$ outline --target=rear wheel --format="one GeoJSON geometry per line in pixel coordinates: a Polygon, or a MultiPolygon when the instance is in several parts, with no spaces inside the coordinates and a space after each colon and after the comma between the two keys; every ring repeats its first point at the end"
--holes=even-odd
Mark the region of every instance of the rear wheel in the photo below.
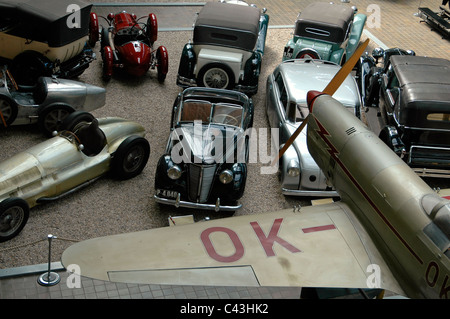
{"type": "Polygon", "coordinates": [[[27,222],[29,215],[29,207],[25,200],[18,198],[8,198],[0,203],[0,242],[6,241],[18,235],[22,230],[27,222]]]}
{"type": "Polygon", "coordinates": [[[130,136],[121,143],[114,155],[112,160],[111,171],[116,178],[123,180],[135,177],[142,172],[148,161],[150,153],[150,147],[149,143],[145,138],[138,136],[130,136]]]}
{"type": "Polygon", "coordinates": [[[156,55],[157,62],[156,60],[157,67],[158,81],[163,83],[165,79],[168,72],[168,54],[167,49],[163,46],[159,46],[156,55]]]}
{"type": "Polygon", "coordinates": [[[110,46],[105,46],[103,50],[103,55],[102,53],[103,59],[103,79],[107,81],[111,79],[113,71],[113,61],[114,61],[112,49],[110,46]]]}
{"type": "Polygon", "coordinates": [[[306,49],[302,50],[297,54],[296,59],[303,59],[307,58],[316,59],[320,59],[319,55],[318,54],[315,50],[309,49],[306,49]]]}
{"type": "Polygon", "coordinates": [[[27,86],[32,86],[36,84],[37,80],[40,76],[47,76],[48,71],[45,64],[50,64],[50,60],[43,56],[39,53],[34,51],[27,51],[15,57],[12,62],[11,68],[11,72],[17,83],[17,84],[27,86]]]}
{"type": "Polygon", "coordinates": [[[12,124],[16,118],[17,117],[18,109],[16,103],[15,103],[10,99],[6,97],[2,96],[0,96],[0,127],[8,126],[12,124]]]}
{"type": "Polygon", "coordinates": [[[41,130],[46,136],[52,136],[53,132],[61,130],[62,124],[65,119],[68,115],[74,111],[72,108],[66,105],[53,105],[46,108],[39,114],[38,123],[41,130]]]}

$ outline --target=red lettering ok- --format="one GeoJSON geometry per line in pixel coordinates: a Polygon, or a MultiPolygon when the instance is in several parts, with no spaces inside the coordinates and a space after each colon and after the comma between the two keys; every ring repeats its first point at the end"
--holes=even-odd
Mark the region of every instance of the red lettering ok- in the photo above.
{"type": "Polygon", "coordinates": [[[275,252],[273,250],[273,246],[275,242],[276,242],[293,253],[302,252],[300,250],[283,239],[277,235],[281,226],[283,219],[281,218],[275,220],[270,231],[268,236],[266,236],[261,228],[257,222],[250,222],[263,247],[268,257],[275,256],[275,252]]]}

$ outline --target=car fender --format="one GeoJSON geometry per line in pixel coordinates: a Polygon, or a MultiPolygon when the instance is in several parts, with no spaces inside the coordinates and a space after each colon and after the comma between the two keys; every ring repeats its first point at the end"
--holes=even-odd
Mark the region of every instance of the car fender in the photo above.
{"type": "Polygon", "coordinates": [[[333,62],[339,65],[341,65],[346,61],[343,61],[345,50],[342,48],[341,48],[337,50],[332,52],[330,56],[329,61],[333,62]]]}
{"type": "Polygon", "coordinates": [[[282,61],[286,60],[293,59],[293,55],[294,51],[295,43],[293,39],[289,39],[289,40],[285,46],[283,53],[282,61]]]}
{"type": "Polygon", "coordinates": [[[353,20],[353,24],[346,50],[346,59],[349,59],[355,51],[359,44],[362,33],[367,19],[367,16],[364,14],[356,14],[353,20]]]}
{"type": "Polygon", "coordinates": [[[193,46],[191,43],[187,43],[184,47],[181,56],[181,58],[178,70],[178,75],[186,78],[190,79],[194,78],[194,70],[196,62],[196,55],[194,51],[193,46]]]}

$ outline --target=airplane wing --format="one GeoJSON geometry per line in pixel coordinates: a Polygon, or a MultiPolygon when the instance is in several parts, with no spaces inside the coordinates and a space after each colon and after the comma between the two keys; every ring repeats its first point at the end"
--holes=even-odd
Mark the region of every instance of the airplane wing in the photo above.
{"type": "Polygon", "coordinates": [[[72,264],[78,265],[82,276],[108,281],[134,283],[181,285],[248,286],[340,287],[351,288],[381,288],[400,294],[404,294],[397,282],[366,232],[345,204],[341,202],[304,207],[298,210],[290,209],[255,215],[247,215],[201,222],[180,226],[158,228],[139,232],[96,238],[77,243],[65,250],[62,256],[62,263],[67,269],[72,264]]]}

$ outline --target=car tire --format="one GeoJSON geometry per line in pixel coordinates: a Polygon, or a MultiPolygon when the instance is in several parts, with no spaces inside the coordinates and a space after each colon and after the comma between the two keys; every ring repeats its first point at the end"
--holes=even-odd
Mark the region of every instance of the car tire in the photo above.
{"type": "Polygon", "coordinates": [[[121,143],[116,151],[113,155],[111,166],[111,171],[114,177],[123,180],[132,178],[140,174],[146,165],[150,154],[150,144],[145,138],[138,136],[130,136],[121,143]]]}
{"type": "Polygon", "coordinates": [[[4,127],[6,124],[6,128],[7,127],[12,124],[15,120],[17,116],[18,112],[18,108],[16,103],[11,99],[5,96],[0,96],[0,111],[1,115],[0,122],[0,127],[4,127]]]}
{"type": "Polygon", "coordinates": [[[111,79],[113,71],[113,67],[114,59],[112,49],[110,46],[105,46],[103,50],[102,56],[103,60],[103,78],[105,81],[109,81],[111,79]]]}
{"type": "Polygon", "coordinates": [[[167,49],[163,46],[159,46],[157,50],[156,55],[157,62],[156,60],[157,67],[158,81],[162,83],[163,82],[165,81],[166,76],[168,72],[168,54],[167,49]]]}
{"type": "Polygon", "coordinates": [[[320,57],[316,51],[311,49],[304,49],[300,51],[299,51],[296,56],[296,59],[302,59],[310,57],[310,58],[315,59],[320,59],[320,57]]]}
{"type": "Polygon", "coordinates": [[[156,42],[158,34],[158,25],[156,16],[154,13],[150,13],[147,19],[146,28],[146,30],[147,36],[150,42],[150,44],[153,44],[155,42],[156,42]]]}
{"type": "Polygon", "coordinates": [[[206,87],[220,89],[233,89],[235,82],[235,78],[234,74],[230,68],[226,64],[216,62],[208,64],[203,67],[198,74],[197,81],[197,85],[202,87],[206,87]]]}
{"type": "Polygon", "coordinates": [[[83,123],[91,123],[95,118],[92,114],[84,111],[75,111],[68,115],[64,120],[61,126],[61,130],[64,130],[74,132],[76,131],[78,126],[83,123]]]}
{"type": "Polygon", "coordinates": [[[51,137],[54,131],[60,131],[62,127],[62,124],[67,116],[75,110],[67,105],[56,104],[58,105],[53,105],[46,107],[40,112],[39,111],[38,124],[40,129],[46,136],[51,137]]]}
{"type": "Polygon", "coordinates": [[[96,42],[99,40],[99,28],[98,17],[96,13],[92,12],[90,14],[89,32],[89,36],[88,43],[91,48],[95,47],[96,42]]]}
{"type": "Polygon", "coordinates": [[[27,51],[20,54],[13,59],[11,67],[11,72],[17,84],[27,86],[34,86],[40,76],[45,76],[49,75],[47,70],[46,65],[52,63],[48,59],[39,53],[34,51],[27,51]]]}
{"type": "Polygon", "coordinates": [[[8,198],[0,202],[0,242],[6,241],[18,235],[22,230],[27,222],[29,215],[29,207],[26,201],[20,198],[8,198]]]}

